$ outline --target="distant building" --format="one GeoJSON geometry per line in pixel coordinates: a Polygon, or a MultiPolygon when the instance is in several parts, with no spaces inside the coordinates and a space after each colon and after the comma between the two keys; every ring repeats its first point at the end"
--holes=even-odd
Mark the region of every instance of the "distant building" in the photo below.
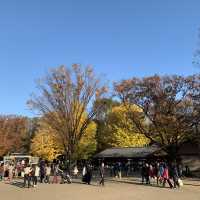
{"type": "Polygon", "coordinates": [[[162,158],[166,156],[167,154],[160,148],[156,146],[151,146],[147,147],[133,147],[115,148],[110,148],[103,151],[95,155],[95,158],[98,159],[111,160],[115,161],[120,160],[124,160],[131,159],[136,161],[139,160],[144,160],[148,158],[162,158]]]}
{"type": "MultiPolygon", "coordinates": [[[[115,162],[119,161],[123,162],[127,162],[128,160],[135,163],[141,163],[141,161],[162,160],[166,160],[168,159],[168,155],[162,148],[152,145],[154,146],[140,147],[136,147],[114,148],[109,148],[99,153],[94,156],[94,159],[99,160],[103,160],[107,162],[115,162]]],[[[189,143],[186,143],[182,144],[178,152],[179,161],[180,161],[182,169],[188,173],[196,175],[200,176],[200,146],[197,144],[187,142],[189,143]]]]}
{"type": "Polygon", "coordinates": [[[192,142],[187,142],[183,144],[182,145],[179,150],[178,155],[180,157],[180,161],[182,164],[184,172],[185,171],[187,167],[191,173],[191,174],[196,175],[200,177],[200,144],[192,142]]]}

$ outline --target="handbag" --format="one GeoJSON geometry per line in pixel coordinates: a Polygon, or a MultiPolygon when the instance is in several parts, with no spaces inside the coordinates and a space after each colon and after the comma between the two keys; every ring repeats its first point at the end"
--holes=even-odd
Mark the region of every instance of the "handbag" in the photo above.
{"type": "Polygon", "coordinates": [[[179,186],[183,186],[183,181],[179,178],[178,177],[178,182],[179,186]]]}

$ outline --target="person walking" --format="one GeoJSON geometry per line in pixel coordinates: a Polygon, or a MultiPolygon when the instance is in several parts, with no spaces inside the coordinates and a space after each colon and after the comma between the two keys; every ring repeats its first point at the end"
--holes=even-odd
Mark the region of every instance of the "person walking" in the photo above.
{"type": "Polygon", "coordinates": [[[86,183],[86,165],[84,165],[82,171],[82,182],[86,183]]]}
{"type": "Polygon", "coordinates": [[[26,187],[26,183],[28,182],[28,189],[30,187],[31,175],[32,169],[29,164],[24,168],[24,187],[26,187]]]}
{"type": "Polygon", "coordinates": [[[179,188],[180,186],[178,182],[179,177],[178,170],[176,164],[173,164],[171,167],[171,177],[173,181],[174,188],[178,188],[177,187],[179,188]]]}
{"type": "Polygon", "coordinates": [[[51,172],[51,168],[48,163],[45,167],[45,182],[49,184],[50,184],[50,178],[51,172]]]}
{"type": "Polygon", "coordinates": [[[56,163],[54,163],[53,166],[52,171],[53,169],[53,178],[52,183],[56,183],[57,185],[58,181],[58,171],[59,165],[56,163]]]}
{"type": "Polygon", "coordinates": [[[87,164],[89,165],[86,165],[86,172],[85,176],[86,180],[86,182],[89,186],[91,184],[92,174],[92,169],[91,165],[87,164]]]}
{"type": "Polygon", "coordinates": [[[167,181],[171,189],[173,188],[173,186],[169,178],[169,172],[168,167],[165,163],[164,167],[163,176],[163,187],[165,187],[166,181],[167,181]]]}
{"type": "Polygon", "coordinates": [[[38,165],[35,165],[33,175],[33,187],[36,187],[37,185],[38,178],[40,174],[40,169],[38,165]]]}
{"type": "Polygon", "coordinates": [[[43,183],[45,176],[45,166],[43,162],[40,164],[40,183],[43,183]]]}
{"type": "Polygon", "coordinates": [[[159,184],[160,173],[159,170],[159,164],[160,166],[159,162],[156,162],[154,168],[154,172],[156,180],[157,187],[159,184]]]}
{"type": "Polygon", "coordinates": [[[146,184],[150,184],[149,173],[150,170],[149,165],[147,162],[145,165],[145,170],[144,177],[145,175],[146,184]]]}
{"type": "Polygon", "coordinates": [[[8,176],[9,182],[12,182],[14,171],[14,165],[15,164],[11,163],[8,168],[9,174],[9,178],[8,176]]]}
{"type": "Polygon", "coordinates": [[[9,164],[8,163],[4,163],[4,181],[8,181],[9,177],[9,164]]]}
{"type": "Polygon", "coordinates": [[[78,173],[79,171],[77,165],[75,165],[73,172],[74,178],[78,178],[78,173]]]}
{"type": "Polygon", "coordinates": [[[149,184],[152,184],[150,183],[154,180],[155,174],[155,170],[152,164],[150,164],[149,167],[149,184]]]}
{"type": "Polygon", "coordinates": [[[115,177],[118,177],[120,180],[122,177],[122,166],[121,162],[117,162],[116,165],[117,176],[115,177]]]}
{"type": "Polygon", "coordinates": [[[146,170],[145,163],[143,163],[142,166],[141,171],[142,183],[143,185],[146,179],[146,170]]]}
{"type": "Polygon", "coordinates": [[[100,167],[99,166],[100,180],[99,185],[100,185],[104,186],[105,182],[104,181],[104,165],[103,161],[100,167]]]}
{"type": "Polygon", "coordinates": [[[2,162],[0,165],[0,181],[4,180],[3,179],[4,166],[2,162]]]}
{"type": "Polygon", "coordinates": [[[159,173],[158,171],[159,175],[159,183],[162,184],[163,180],[164,167],[164,163],[162,161],[159,165],[159,173]]]}

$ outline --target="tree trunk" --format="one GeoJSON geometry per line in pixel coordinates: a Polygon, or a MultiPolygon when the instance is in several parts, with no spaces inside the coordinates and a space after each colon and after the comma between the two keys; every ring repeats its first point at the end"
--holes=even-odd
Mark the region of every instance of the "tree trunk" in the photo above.
{"type": "Polygon", "coordinates": [[[168,154],[169,161],[172,162],[177,161],[178,157],[178,149],[179,149],[177,145],[173,144],[174,145],[169,145],[166,149],[166,151],[168,154]]]}

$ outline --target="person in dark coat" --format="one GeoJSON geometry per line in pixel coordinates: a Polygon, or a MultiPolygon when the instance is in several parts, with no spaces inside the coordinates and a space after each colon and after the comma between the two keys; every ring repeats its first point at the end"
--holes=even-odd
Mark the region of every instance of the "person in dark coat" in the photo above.
{"type": "Polygon", "coordinates": [[[116,166],[117,168],[117,176],[120,180],[122,176],[122,163],[120,162],[118,162],[116,166]]]}
{"type": "Polygon", "coordinates": [[[42,162],[40,164],[40,183],[43,183],[45,176],[45,164],[46,163],[42,162]]]}
{"type": "Polygon", "coordinates": [[[158,186],[159,184],[159,177],[160,179],[159,166],[160,165],[157,161],[157,163],[155,163],[154,168],[154,173],[156,178],[156,182],[158,186]]]}
{"type": "Polygon", "coordinates": [[[178,171],[176,164],[174,164],[171,166],[170,173],[171,171],[170,175],[173,181],[174,188],[178,188],[177,187],[179,188],[180,187],[178,181],[179,178],[178,171]]]}
{"type": "Polygon", "coordinates": [[[146,176],[145,173],[146,175],[146,170],[144,162],[141,169],[142,185],[143,184],[144,184],[146,176]]]}
{"type": "Polygon", "coordinates": [[[99,185],[105,186],[104,185],[104,165],[103,161],[100,167],[99,166],[100,180],[99,185]]]}
{"type": "Polygon", "coordinates": [[[86,169],[85,180],[88,185],[90,185],[92,177],[92,167],[90,165],[86,165],[86,169]]]}
{"type": "Polygon", "coordinates": [[[145,170],[144,175],[146,180],[146,184],[150,184],[150,180],[149,175],[150,168],[148,163],[146,163],[145,166],[145,170]]]}
{"type": "Polygon", "coordinates": [[[84,165],[82,172],[82,182],[86,183],[86,172],[87,174],[86,169],[86,165],[84,165]]]}

